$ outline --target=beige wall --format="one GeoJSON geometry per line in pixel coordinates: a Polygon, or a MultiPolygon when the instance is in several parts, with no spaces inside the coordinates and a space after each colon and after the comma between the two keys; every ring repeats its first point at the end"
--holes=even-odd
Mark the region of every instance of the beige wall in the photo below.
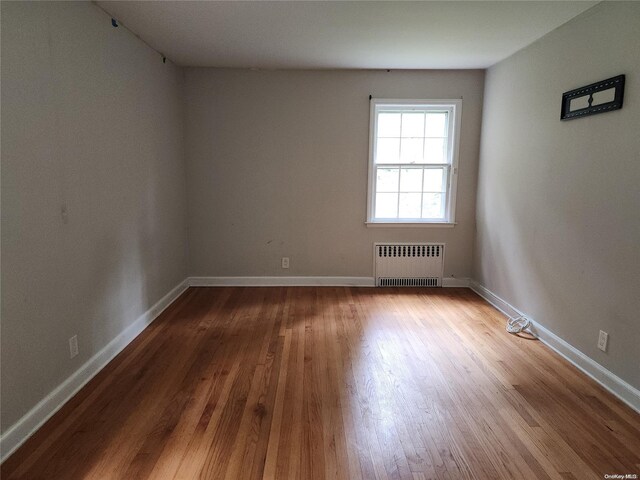
{"type": "Polygon", "coordinates": [[[484,71],[259,71],[189,68],[186,72],[186,145],[189,194],[189,273],[198,276],[372,276],[372,244],[376,241],[443,241],[447,243],[445,275],[470,276],[474,225],[476,183],[484,71]],[[457,203],[457,226],[453,228],[369,228],[365,227],[369,126],[369,94],[381,98],[464,98],[457,203]],[[291,269],[281,270],[280,258],[290,256],[291,269]]]}
{"type": "Polygon", "coordinates": [[[515,55],[489,69],[486,82],[477,209],[477,230],[474,275],[478,281],[635,387],[640,387],[640,253],[640,3],[603,2],[515,55]],[[564,122],[559,121],[562,92],[623,73],[627,76],[623,110],[564,122]],[[609,332],[609,349],[606,354],[596,348],[599,329],[609,332]]]}
{"type": "Polygon", "coordinates": [[[1,425],[3,432],[186,276],[185,180],[183,160],[181,73],[123,28],[112,29],[109,17],[91,3],[2,2],[1,23],[2,62],[1,97],[2,197],[1,425]],[[68,338],[78,334],[80,354],[69,360],[68,338]],[[62,204],[69,210],[67,224],[61,217],[62,204]]]}

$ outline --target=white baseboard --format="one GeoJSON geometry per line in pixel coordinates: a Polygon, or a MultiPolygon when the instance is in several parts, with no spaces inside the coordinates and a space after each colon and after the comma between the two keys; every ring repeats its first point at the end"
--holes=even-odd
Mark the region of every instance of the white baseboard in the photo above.
{"type": "Polygon", "coordinates": [[[480,284],[473,279],[470,283],[470,288],[505,315],[512,317],[520,316],[524,314],[507,302],[487,288],[480,284]]]}
{"type": "Polygon", "coordinates": [[[640,391],[617,376],[554,333],[527,315],[523,313],[493,292],[476,281],[470,281],[470,288],[503,313],[509,317],[524,315],[531,321],[533,333],[546,345],[594,380],[633,409],[640,413],[640,391]]]}
{"type": "MultiPolygon", "coordinates": [[[[375,279],[371,277],[310,276],[294,276],[284,277],[266,276],[262,277],[256,276],[251,277],[190,277],[188,280],[190,286],[250,286],[254,287],[259,286],[342,286],[375,287],[375,279]]],[[[445,277],[443,280],[443,287],[469,287],[469,278],[461,278],[445,277]]]]}
{"type": "Polygon", "coordinates": [[[468,288],[470,285],[470,278],[444,277],[442,286],[446,288],[451,287],[459,287],[468,288]]]}
{"type": "Polygon", "coordinates": [[[188,282],[189,286],[250,286],[254,287],[259,286],[346,286],[373,287],[375,284],[373,277],[351,277],[329,276],[254,276],[248,277],[189,277],[188,282]]]}
{"type": "Polygon", "coordinates": [[[16,423],[3,433],[0,439],[0,464],[4,461],[87,383],[150,324],[176,299],[189,287],[186,280],[181,282],[155,304],[139,317],[129,326],[36,405],[16,423]]]}

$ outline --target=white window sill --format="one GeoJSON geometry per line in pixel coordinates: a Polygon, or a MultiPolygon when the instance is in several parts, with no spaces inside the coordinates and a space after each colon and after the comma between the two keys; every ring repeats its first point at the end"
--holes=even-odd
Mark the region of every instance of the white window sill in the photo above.
{"type": "Polygon", "coordinates": [[[389,228],[387,227],[396,228],[453,228],[458,223],[454,222],[365,222],[366,227],[369,228],[373,227],[376,228],[389,228]]]}

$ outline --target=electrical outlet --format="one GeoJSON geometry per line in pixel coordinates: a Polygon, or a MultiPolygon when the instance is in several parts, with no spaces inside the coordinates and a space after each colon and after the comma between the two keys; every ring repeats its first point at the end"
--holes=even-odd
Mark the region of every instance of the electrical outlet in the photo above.
{"type": "Polygon", "coordinates": [[[608,341],[608,333],[601,330],[600,329],[599,336],[597,346],[599,349],[606,352],[608,341]]]}
{"type": "Polygon", "coordinates": [[[73,358],[78,355],[78,344],[77,335],[73,335],[69,340],[69,348],[70,358],[73,358]]]}
{"type": "Polygon", "coordinates": [[[281,264],[281,265],[283,269],[288,269],[289,267],[289,257],[282,257],[281,264]]]}

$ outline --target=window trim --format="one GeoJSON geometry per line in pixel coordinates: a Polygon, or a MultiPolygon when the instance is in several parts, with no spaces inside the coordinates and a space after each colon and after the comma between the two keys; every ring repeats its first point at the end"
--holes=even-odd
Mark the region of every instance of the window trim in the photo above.
{"type": "Polygon", "coordinates": [[[369,149],[367,201],[367,215],[365,224],[369,227],[374,226],[436,226],[454,226],[456,222],[455,217],[459,157],[460,133],[462,113],[462,99],[395,99],[373,98],[370,101],[369,149]],[[434,106],[450,107],[452,116],[450,123],[452,127],[448,140],[450,156],[449,173],[447,195],[445,211],[445,218],[432,220],[424,219],[377,219],[373,218],[375,195],[375,178],[374,145],[377,134],[376,114],[378,106],[389,107],[397,106],[405,108],[412,105],[417,107],[434,106]]]}

